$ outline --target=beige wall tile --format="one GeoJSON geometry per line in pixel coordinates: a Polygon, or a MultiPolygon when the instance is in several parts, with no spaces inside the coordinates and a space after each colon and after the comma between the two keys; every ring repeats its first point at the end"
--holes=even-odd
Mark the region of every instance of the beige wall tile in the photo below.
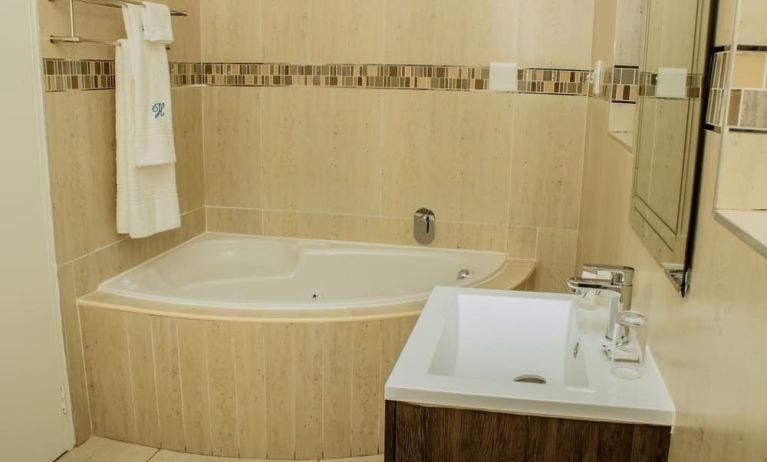
{"type": "Polygon", "coordinates": [[[58,266],[59,297],[68,373],[68,379],[71,404],[71,413],[74,426],[76,444],[83,444],[91,435],[91,429],[90,412],[88,402],[87,388],[80,323],[76,302],[76,284],[72,264],[58,266]]]}
{"type": "Polygon", "coordinates": [[[237,388],[237,414],[239,434],[239,457],[248,457],[265,458],[267,454],[267,439],[265,430],[267,426],[265,377],[266,369],[263,329],[260,323],[244,323],[237,326],[237,331],[235,335],[235,351],[237,388]]]}
{"type": "Polygon", "coordinates": [[[381,98],[379,92],[364,90],[309,88],[271,88],[264,90],[261,96],[263,167],[263,208],[267,209],[369,215],[379,211],[379,191],[381,138],[380,119],[381,98]]]}
{"type": "Polygon", "coordinates": [[[732,81],[731,88],[763,88],[765,84],[765,68],[767,60],[767,54],[760,52],[737,52],[735,59],[735,66],[732,81]]]}
{"type": "Polygon", "coordinates": [[[261,29],[262,20],[261,15],[261,0],[200,0],[201,22],[202,62],[262,62],[261,29]]]}
{"type": "Polygon", "coordinates": [[[742,0],[738,24],[738,43],[745,45],[767,45],[767,31],[764,26],[767,22],[767,8],[762,0],[742,0]]]}
{"type": "Polygon", "coordinates": [[[235,457],[239,456],[238,439],[236,389],[235,350],[235,329],[232,323],[207,323],[207,374],[210,403],[211,453],[217,456],[235,457]]]}
{"type": "Polygon", "coordinates": [[[519,94],[517,98],[514,125],[514,143],[511,178],[510,224],[556,228],[576,229],[578,225],[582,167],[585,137],[586,111],[586,98],[566,96],[519,94]]]}
{"type": "Polygon", "coordinates": [[[205,322],[186,320],[178,320],[177,329],[179,356],[179,365],[182,395],[184,427],[185,451],[198,454],[211,454],[211,420],[210,397],[207,378],[207,335],[205,322]]]}
{"type": "Polygon", "coordinates": [[[333,361],[326,361],[323,365],[323,425],[326,430],[323,433],[323,455],[327,458],[351,456],[351,440],[350,433],[342,429],[351,429],[353,352],[352,341],[353,332],[351,325],[346,323],[334,323],[326,325],[323,354],[327,358],[333,358],[333,361]]]}
{"type": "Polygon", "coordinates": [[[172,9],[186,12],[187,16],[183,17],[179,16],[172,16],[172,23],[174,35],[174,43],[172,44],[168,53],[168,59],[172,62],[200,62],[201,58],[201,41],[202,43],[200,0],[162,0],[158,3],[165,3],[172,9]]]}
{"type": "Polygon", "coordinates": [[[535,259],[538,236],[538,229],[530,227],[520,227],[512,226],[507,229],[507,252],[510,258],[535,259]]]}
{"type": "MultiPolygon", "coordinates": [[[[301,459],[322,458],[322,408],[323,390],[322,381],[324,357],[323,353],[324,335],[326,331],[323,325],[311,324],[298,324],[294,330],[296,338],[295,400],[295,459],[301,459]]],[[[332,358],[327,359],[332,362],[332,358]]]]}
{"type": "Polygon", "coordinates": [[[507,222],[507,203],[509,183],[509,166],[511,154],[512,95],[482,93],[390,91],[384,102],[383,129],[385,141],[382,188],[382,216],[412,219],[412,215],[419,207],[427,207],[434,211],[439,221],[503,224],[507,222]]]}
{"type": "MultiPolygon", "coordinates": [[[[136,442],[146,446],[159,447],[161,442],[161,435],[158,412],[158,397],[157,393],[153,347],[154,342],[150,317],[129,313],[123,314],[127,339],[126,347],[130,363],[130,382],[136,431],[136,442]]],[[[159,399],[165,399],[161,395],[159,399]]]]}
{"type": "Polygon", "coordinates": [[[125,441],[136,441],[137,435],[130,372],[130,363],[124,314],[116,311],[81,307],[80,312],[90,407],[94,434],[105,437],[125,441]]]}
{"type": "Polygon", "coordinates": [[[616,32],[616,13],[618,0],[594,0],[593,38],[592,43],[592,59],[590,63],[589,69],[593,68],[593,62],[600,60],[604,61],[606,66],[610,66],[614,64],[615,50],[614,43],[616,32]]]}
{"type": "Polygon", "coordinates": [[[45,93],[45,98],[49,159],[57,256],[58,262],[63,263],[118,240],[115,222],[116,217],[115,204],[116,199],[115,178],[114,91],[109,91],[45,93]]]}
{"type": "Polygon", "coordinates": [[[594,0],[559,0],[555,1],[519,0],[519,46],[518,61],[522,67],[551,67],[571,69],[591,69],[591,43],[594,14],[594,0]]]}
{"type": "Polygon", "coordinates": [[[241,234],[251,234],[258,235],[263,234],[263,211],[259,209],[225,208],[219,207],[206,207],[206,212],[207,230],[211,232],[219,232],[241,234]]]}
{"type": "Polygon", "coordinates": [[[273,236],[354,241],[369,241],[373,239],[377,232],[379,220],[377,218],[313,213],[293,212],[285,212],[264,210],[264,234],[273,236]]]}
{"type": "MultiPolygon", "coordinates": [[[[67,36],[71,34],[69,22],[70,14],[68,1],[60,0],[55,1],[45,0],[37,0],[41,39],[41,53],[43,57],[50,58],[83,59],[114,59],[114,47],[97,44],[84,43],[78,44],[52,44],[48,39],[50,35],[58,35],[67,36]]],[[[118,9],[94,5],[77,3],[75,7],[75,26],[76,34],[90,38],[112,40],[126,36],[121,14],[118,9]]]]}
{"type": "Polygon", "coordinates": [[[158,412],[161,431],[161,448],[182,451],[186,448],[183,419],[183,405],[180,372],[180,356],[177,329],[177,321],[171,317],[152,317],[152,332],[154,343],[155,366],[158,400],[158,412]]]}
{"type": "Polygon", "coordinates": [[[578,232],[573,230],[565,230],[542,228],[538,230],[538,246],[536,258],[539,265],[534,275],[534,286],[536,291],[553,292],[568,292],[566,285],[567,278],[574,276],[576,271],[576,259],[578,232]]]}
{"type": "Polygon", "coordinates": [[[263,326],[264,342],[265,367],[268,372],[265,381],[266,399],[267,441],[267,458],[290,459],[294,457],[296,445],[295,422],[295,391],[296,387],[295,370],[296,366],[295,357],[295,327],[282,324],[267,324],[263,326]]]}
{"type": "Polygon", "coordinates": [[[266,62],[307,63],[319,64],[328,63],[375,63],[383,61],[384,33],[384,2],[364,2],[353,0],[330,0],[319,2],[308,0],[292,0],[287,2],[278,0],[262,0],[263,54],[266,62]]]}
{"type": "MultiPolygon", "coordinates": [[[[380,396],[384,396],[384,392],[385,384],[411,333],[418,316],[413,316],[381,321],[381,345],[382,353],[379,392],[380,396]]],[[[385,422],[385,400],[380,398],[378,412],[380,417],[379,420],[379,427],[378,442],[380,451],[384,452],[385,422]]]]}
{"type": "Polygon", "coordinates": [[[353,456],[376,454],[379,450],[378,443],[379,439],[380,403],[383,398],[379,390],[382,346],[381,322],[363,322],[355,323],[352,334],[353,365],[352,382],[352,403],[351,448],[353,456]]]}
{"type": "Polygon", "coordinates": [[[719,2],[716,25],[715,46],[727,46],[732,44],[732,37],[735,19],[735,10],[736,0],[720,0],[719,2]]]}
{"type": "Polygon", "coordinates": [[[483,0],[469,2],[455,0],[387,0],[386,5],[386,44],[385,61],[392,63],[474,65],[486,65],[492,61],[517,61],[518,22],[517,1],[483,0]]]}
{"type": "Polygon", "coordinates": [[[262,168],[259,109],[261,105],[260,90],[253,88],[221,87],[206,87],[203,92],[204,144],[206,205],[236,207],[257,208],[261,206],[262,168]]]}
{"type": "MultiPolygon", "coordinates": [[[[504,252],[506,248],[506,228],[501,225],[445,222],[437,218],[435,240],[427,246],[429,247],[460,249],[486,250],[504,252]]],[[[375,233],[375,241],[389,244],[422,246],[415,240],[413,228],[413,219],[387,218],[381,218],[375,233]]]]}
{"type": "Polygon", "coordinates": [[[752,209],[767,209],[767,185],[764,181],[764,173],[767,169],[767,142],[763,134],[730,132],[725,138],[722,148],[716,203],[716,208],[745,210],[752,209]]]}
{"type": "Polygon", "coordinates": [[[201,108],[202,103],[201,88],[196,87],[173,88],[172,93],[173,100],[174,132],[176,155],[176,177],[180,206],[182,213],[188,212],[203,206],[205,199],[203,149],[203,132],[201,108]]]}

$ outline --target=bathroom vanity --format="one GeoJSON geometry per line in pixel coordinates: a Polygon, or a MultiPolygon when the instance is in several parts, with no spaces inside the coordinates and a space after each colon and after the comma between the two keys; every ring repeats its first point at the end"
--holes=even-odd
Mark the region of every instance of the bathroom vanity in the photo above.
{"type": "Polygon", "coordinates": [[[667,461],[675,409],[652,357],[648,352],[640,379],[627,380],[614,377],[609,370],[614,366],[603,353],[604,329],[608,315],[605,309],[588,305],[582,298],[572,295],[498,291],[439,287],[434,290],[386,385],[386,462],[430,461],[603,461],[608,460],[667,461]]]}

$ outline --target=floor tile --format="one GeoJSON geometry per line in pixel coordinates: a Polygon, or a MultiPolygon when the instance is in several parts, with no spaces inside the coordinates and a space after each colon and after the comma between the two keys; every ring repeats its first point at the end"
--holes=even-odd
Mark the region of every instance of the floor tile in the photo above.
{"type": "Polygon", "coordinates": [[[157,449],[96,437],[92,437],[82,445],[70,451],[57,460],[57,462],[147,462],[158,451],[157,449]]]}

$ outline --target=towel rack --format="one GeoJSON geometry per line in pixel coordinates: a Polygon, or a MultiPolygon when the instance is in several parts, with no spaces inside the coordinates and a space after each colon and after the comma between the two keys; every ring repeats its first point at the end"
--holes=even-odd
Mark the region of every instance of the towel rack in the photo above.
{"type": "MultiPolygon", "coordinates": [[[[75,32],[75,22],[74,1],[83,3],[116,8],[122,8],[122,6],[127,4],[138,5],[142,5],[141,1],[133,0],[69,0],[70,18],[69,16],[70,35],[66,36],[51,35],[49,38],[52,43],[95,43],[107,45],[117,45],[117,41],[94,39],[77,36],[75,32]]],[[[187,16],[187,12],[181,11],[171,10],[171,15],[176,16],[187,16]]]]}

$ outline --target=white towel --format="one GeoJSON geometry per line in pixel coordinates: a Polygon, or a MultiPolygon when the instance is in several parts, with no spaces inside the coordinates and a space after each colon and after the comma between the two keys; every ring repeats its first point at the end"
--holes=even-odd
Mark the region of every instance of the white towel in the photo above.
{"type": "MultiPolygon", "coordinates": [[[[117,170],[117,229],[119,233],[128,234],[133,238],[140,238],[179,227],[181,223],[178,198],[176,187],[174,162],[147,166],[138,165],[141,137],[137,135],[138,120],[142,118],[146,109],[141,90],[144,85],[142,71],[148,68],[142,58],[148,54],[141,49],[136,49],[137,41],[129,39],[119,40],[116,52],[116,100],[117,170]]],[[[127,26],[131,24],[128,35],[135,34],[136,30],[134,21],[138,20],[140,29],[141,11],[131,6],[125,6],[123,11],[127,26]]],[[[140,39],[137,46],[152,45],[140,39]]]]}
{"type": "Polygon", "coordinates": [[[135,78],[135,95],[137,112],[134,129],[136,156],[136,165],[141,166],[158,165],[175,162],[176,158],[173,138],[172,109],[169,68],[165,45],[147,42],[143,38],[143,7],[136,5],[125,5],[123,12],[127,36],[130,47],[131,60],[135,78]]]}
{"type": "Polygon", "coordinates": [[[173,43],[174,39],[171,20],[171,12],[167,5],[148,2],[144,2],[143,20],[144,26],[144,37],[146,41],[164,44],[169,44],[173,43]]]}

